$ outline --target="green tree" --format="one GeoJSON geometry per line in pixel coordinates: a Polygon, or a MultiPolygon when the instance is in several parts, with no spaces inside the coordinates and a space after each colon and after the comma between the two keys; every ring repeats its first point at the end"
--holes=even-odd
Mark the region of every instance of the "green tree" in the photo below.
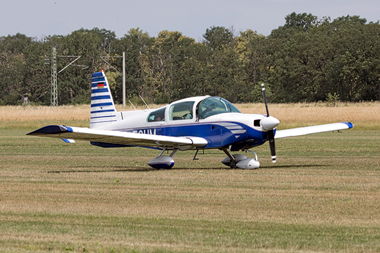
{"type": "Polygon", "coordinates": [[[176,87],[172,89],[173,98],[177,99],[184,98],[190,96],[198,96],[206,94],[205,89],[205,80],[207,65],[206,67],[206,62],[207,48],[203,44],[199,43],[192,42],[182,47],[181,46],[182,54],[181,60],[178,63],[178,70],[175,74],[175,81],[176,87]]]}
{"type": "Polygon", "coordinates": [[[0,95],[0,104],[16,104],[21,103],[21,95],[27,92],[24,85],[25,74],[27,69],[26,60],[25,56],[24,51],[32,42],[31,38],[19,33],[14,36],[1,37],[0,40],[0,87],[2,91],[0,95]]]}
{"type": "Polygon", "coordinates": [[[206,59],[207,63],[204,73],[205,75],[205,93],[211,95],[224,97],[229,100],[235,102],[239,100],[239,94],[244,94],[242,75],[242,68],[239,62],[239,56],[235,48],[235,42],[232,30],[221,27],[210,27],[203,36],[205,40],[204,43],[207,47],[206,59]]]}
{"type": "Polygon", "coordinates": [[[50,105],[50,97],[49,95],[51,87],[51,66],[49,63],[49,58],[52,56],[46,53],[52,50],[49,44],[46,40],[46,37],[38,41],[36,40],[31,43],[23,50],[25,57],[25,62],[26,66],[24,79],[23,83],[24,89],[24,94],[30,95],[29,100],[33,103],[46,105],[50,105]]]}
{"type": "Polygon", "coordinates": [[[286,22],[285,23],[284,28],[289,29],[289,28],[294,29],[298,31],[302,31],[307,32],[318,24],[318,17],[311,14],[312,13],[306,14],[308,13],[297,14],[294,12],[285,17],[286,22]]]}
{"type": "MultiPolygon", "coordinates": [[[[102,29],[95,28],[91,30],[87,30],[82,28],[82,29],[75,31],[63,38],[55,38],[53,46],[57,47],[57,54],[64,56],[81,56],[81,58],[72,65],[60,73],[58,75],[58,85],[59,95],[58,93],[59,104],[76,103],[90,103],[90,80],[92,72],[100,71],[101,69],[108,70],[109,66],[105,62],[101,60],[100,56],[114,55],[113,43],[114,44],[117,38],[113,32],[102,29]]],[[[69,58],[61,57],[58,61],[58,71],[61,70],[74,59],[73,57],[69,58]]]]}
{"type": "MultiPolygon", "coordinates": [[[[148,33],[144,32],[138,28],[134,29],[130,29],[119,41],[116,51],[118,55],[122,55],[122,52],[125,52],[126,62],[125,70],[126,72],[126,96],[130,99],[135,96],[141,95],[144,96],[148,88],[144,82],[144,68],[147,64],[147,53],[154,41],[154,38],[151,38],[148,33]]],[[[120,84],[116,90],[116,98],[120,103],[122,99],[122,88],[120,84]]],[[[121,75],[117,82],[121,84],[121,75]]],[[[121,70],[123,65],[119,65],[121,70]]]]}
{"type": "Polygon", "coordinates": [[[239,56],[239,63],[243,69],[243,78],[246,92],[240,95],[240,100],[245,101],[261,101],[261,97],[254,96],[252,99],[250,96],[255,89],[259,82],[265,82],[268,71],[269,59],[268,46],[268,42],[267,38],[263,35],[249,29],[248,31],[240,32],[240,36],[235,38],[236,42],[236,50],[239,56]]]}
{"type": "Polygon", "coordinates": [[[183,63],[187,57],[186,52],[188,51],[185,49],[195,43],[194,39],[184,36],[179,32],[171,32],[164,30],[159,33],[154,43],[150,49],[148,58],[149,64],[147,67],[145,78],[151,85],[155,102],[160,103],[165,103],[177,99],[180,93],[176,92],[181,82],[180,74],[183,63]]]}
{"type": "Polygon", "coordinates": [[[273,71],[269,79],[273,85],[272,88],[273,93],[277,101],[284,102],[295,102],[303,100],[312,100],[312,97],[315,91],[310,89],[314,86],[311,85],[314,68],[310,62],[310,54],[309,50],[312,45],[312,40],[311,35],[303,32],[297,32],[290,38],[281,42],[281,47],[276,47],[279,49],[272,54],[272,67],[273,71]]]}

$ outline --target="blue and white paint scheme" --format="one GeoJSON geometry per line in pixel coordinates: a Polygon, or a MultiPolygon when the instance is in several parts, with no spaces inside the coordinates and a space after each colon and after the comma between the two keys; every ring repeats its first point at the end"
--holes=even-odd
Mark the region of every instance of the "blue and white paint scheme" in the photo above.
{"type": "Polygon", "coordinates": [[[161,150],[161,154],[147,163],[154,168],[171,168],[174,164],[173,158],[177,151],[195,150],[194,160],[199,150],[206,149],[218,149],[224,152],[227,156],[222,163],[232,168],[251,169],[259,168],[260,164],[255,153],[249,149],[263,144],[268,141],[271,151],[272,161],[276,163],[275,139],[323,132],[340,130],[353,128],[353,123],[345,122],[283,130],[277,130],[280,121],[269,114],[264,85],[262,88],[267,114],[243,114],[230,102],[220,97],[202,96],[186,98],[172,103],[158,109],[127,111],[118,112],[115,107],[106,77],[103,71],[92,74],[91,95],[91,111],[90,128],[73,127],[53,125],[43,127],[28,134],[29,135],[58,138],[62,139],[68,143],[73,143],[77,140],[89,141],[94,145],[102,147],[140,147],[161,150]],[[231,151],[251,151],[256,158],[249,158],[241,154],[231,154],[231,151]],[[162,154],[167,150],[173,151],[168,157],[162,154]]]}
{"type": "Polygon", "coordinates": [[[113,99],[109,87],[107,79],[104,72],[99,72],[92,74],[91,93],[91,111],[90,128],[98,128],[113,122],[117,122],[116,115],[116,111],[113,99]]]}

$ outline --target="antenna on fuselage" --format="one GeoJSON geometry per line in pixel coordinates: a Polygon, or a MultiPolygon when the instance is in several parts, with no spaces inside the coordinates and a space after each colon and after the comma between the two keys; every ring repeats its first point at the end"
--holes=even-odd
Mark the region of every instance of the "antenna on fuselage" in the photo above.
{"type": "Polygon", "coordinates": [[[134,109],[135,110],[137,110],[131,101],[129,100],[130,103],[134,109]]]}
{"type": "Polygon", "coordinates": [[[140,94],[139,96],[145,104],[146,105],[149,110],[150,108],[144,100],[140,94]]]}

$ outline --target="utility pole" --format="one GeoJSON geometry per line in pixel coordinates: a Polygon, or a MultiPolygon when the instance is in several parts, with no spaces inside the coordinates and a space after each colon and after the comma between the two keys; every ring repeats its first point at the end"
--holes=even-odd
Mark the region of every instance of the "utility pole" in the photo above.
{"type": "Polygon", "coordinates": [[[126,106],[126,80],[125,65],[125,53],[123,50],[123,71],[122,69],[123,73],[123,90],[122,88],[123,94],[122,93],[123,98],[123,108],[127,107],[126,106]]]}
{"type": "Polygon", "coordinates": [[[81,57],[82,56],[57,56],[60,57],[68,57],[70,58],[77,57],[76,59],[71,62],[58,72],[57,71],[57,60],[56,49],[54,46],[52,49],[51,74],[51,106],[58,106],[58,95],[57,78],[57,74],[62,72],[65,69],[71,65],[81,57]]]}
{"type": "MultiPolygon", "coordinates": [[[[71,65],[76,66],[81,66],[83,67],[83,65],[73,65],[73,63],[77,61],[81,56],[57,56],[56,53],[56,49],[54,46],[52,49],[51,74],[51,106],[58,106],[58,95],[57,78],[57,74],[61,73],[64,70],[71,65]],[[57,57],[65,57],[72,58],[76,57],[76,59],[71,62],[64,67],[64,68],[57,72],[57,57]]],[[[126,105],[126,83],[125,62],[125,52],[123,52],[123,68],[122,73],[119,71],[109,63],[101,56],[101,59],[112,68],[121,74],[123,75],[123,107],[127,106],[126,105]]],[[[121,58],[121,56],[108,56],[111,57],[121,58]]],[[[88,67],[89,66],[84,66],[84,67],[88,67]]]]}
{"type": "Polygon", "coordinates": [[[52,49],[52,54],[51,73],[51,106],[58,106],[58,98],[57,81],[57,68],[56,53],[56,49],[54,46],[52,49]]]}

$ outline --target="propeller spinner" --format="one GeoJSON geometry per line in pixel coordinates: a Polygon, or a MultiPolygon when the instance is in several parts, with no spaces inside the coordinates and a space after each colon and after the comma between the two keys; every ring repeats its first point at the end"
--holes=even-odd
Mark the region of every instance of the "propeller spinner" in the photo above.
{"type": "Polygon", "coordinates": [[[268,139],[271,153],[272,162],[276,164],[276,154],[274,136],[274,128],[276,128],[280,122],[279,120],[269,115],[269,113],[267,101],[264,84],[263,83],[261,84],[267,115],[267,116],[261,120],[261,125],[263,129],[263,130],[267,131],[268,135],[268,139]]]}

